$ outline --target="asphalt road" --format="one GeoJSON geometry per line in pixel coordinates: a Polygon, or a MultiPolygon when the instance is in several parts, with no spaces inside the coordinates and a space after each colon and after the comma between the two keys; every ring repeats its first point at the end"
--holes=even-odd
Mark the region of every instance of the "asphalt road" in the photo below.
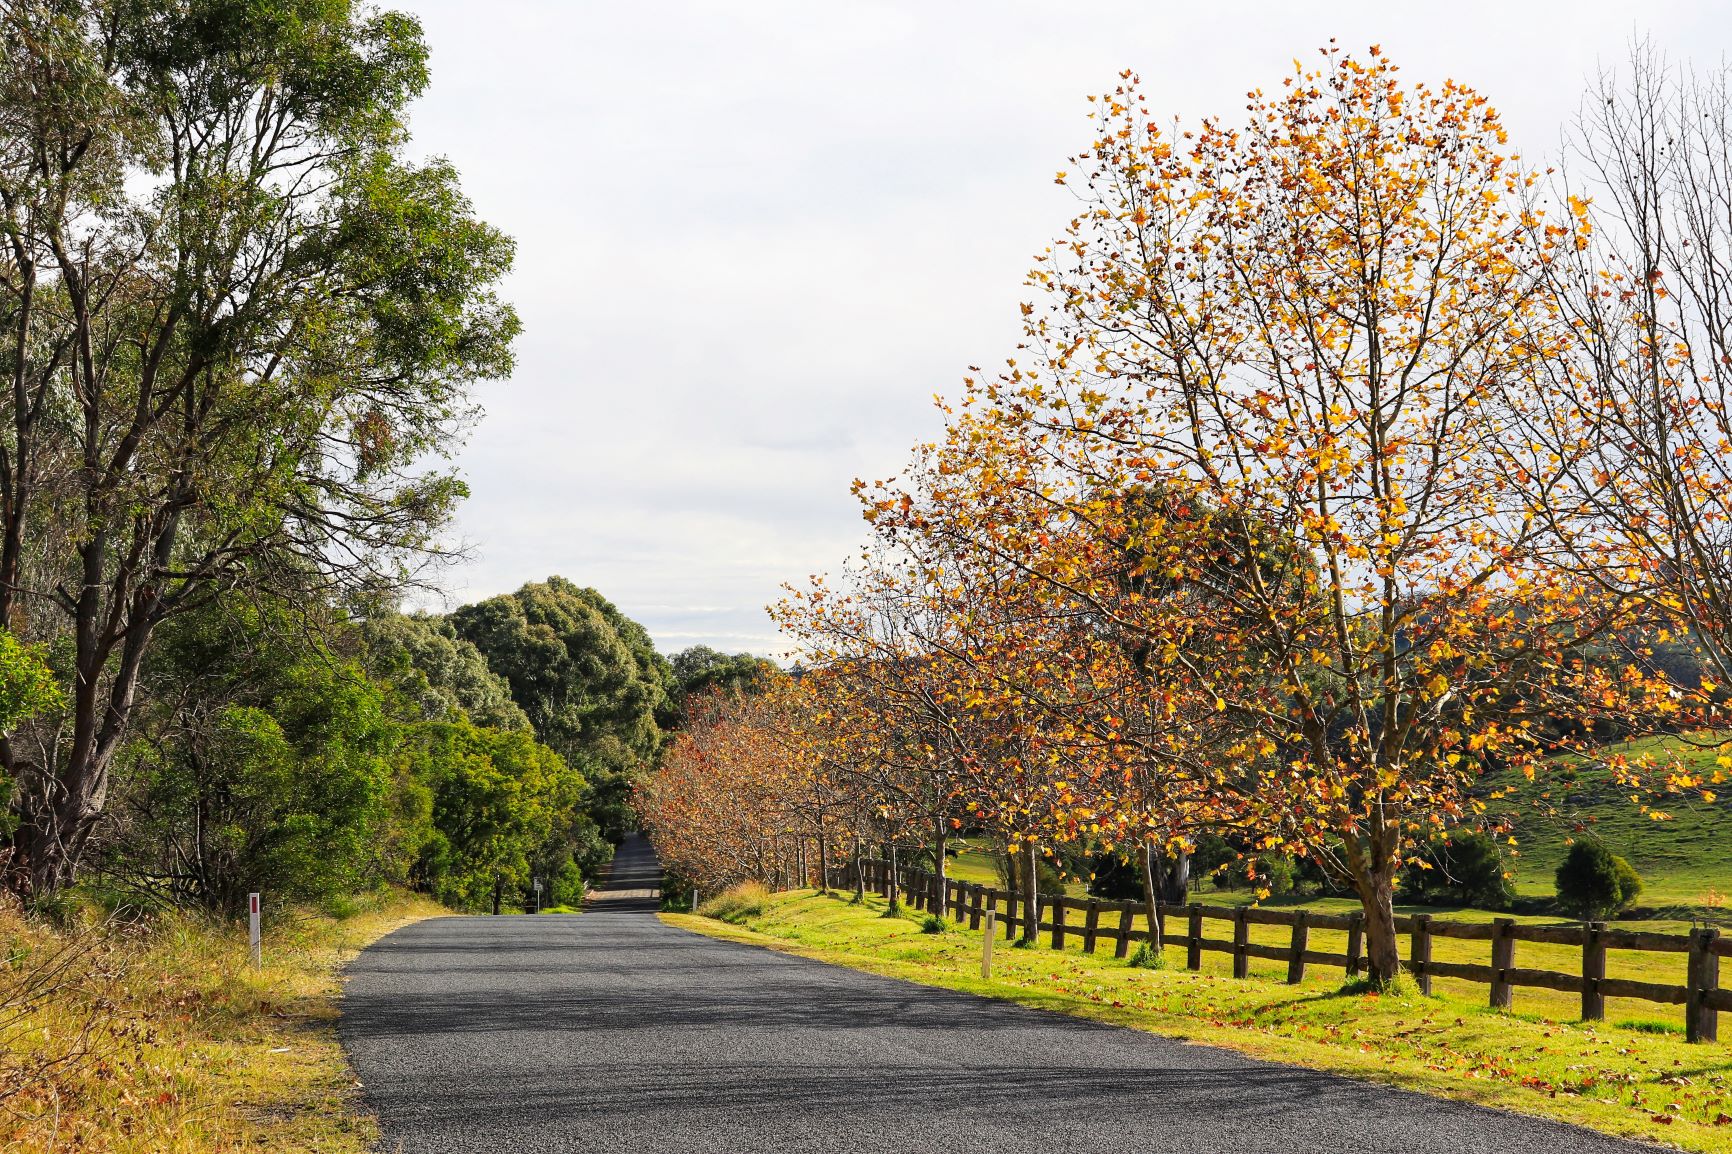
{"type": "Polygon", "coordinates": [[[878,977],[668,928],[654,917],[655,867],[645,844],[623,847],[607,896],[579,916],[442,918],[404,928],[365,951],[350,969],[340,1033],[387,1135],[382,1150],[421,1154],[594,1151],[669,1152],[823,1151],[1162,1152],[1241,1154],[1601,1154],[1653,1150],[1574,1129],[1386,1089],[1132,1031],[878,977]]]}

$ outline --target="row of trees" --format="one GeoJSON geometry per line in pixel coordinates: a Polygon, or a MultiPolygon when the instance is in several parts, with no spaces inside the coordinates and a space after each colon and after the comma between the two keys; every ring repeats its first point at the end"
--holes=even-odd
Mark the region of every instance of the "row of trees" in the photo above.
{"type": "MultiPolygon", "coordinates": [[[[552,903],[573,903],[633,819],[622,801],[660,754],[666,726],[673,725],[673,674],[638,627],[598,594],[556,578],[437,617],[379,611],[356,618],[280,599],[227,597],[164,625],[143,665],[128,739],[117,753],[104,815],[80,860],[84,876],[111,893],[233,910],[251,889],[286,898],[320,899],[390,883],[414,887],[458,908],[493,910],[520,904],[533,876],[545,878],[552,903]]],[[[8,678],[40,715],[22,728],[65,724],[64,670],[54,652],[15,648],[31,675],[8,678]]]]}
{"type": "MultiPolygon", "coordinates": [[[[939,441],[920,448],[901,477],[858,485],[873,541],[842,579],[792,591],[776,612],[806,666],[787,708],[759,705],[725,724],[777,734],[752,748],[787,760],[772,774],[712,739],[674,752],[729,772],[663,774],[645,802],[665,855],[704,880],[740,869],[689,843],[714,832],[690,813],[737,814],[793,780],[767,832],[806,812],[808,835],[845,812],[849,837],[925,841],[942,871],[944,839],[960,828],[997,836],[1034,870],[1043,854],[1082,843],[1138,862],[1148,903],[1183,887],[1190,849],[1205,832],[1306,859],[1360,897],[1373,979],[1398,972],[1393,893],[1402,866],[1437,835],[1488,824],[1482,778],[1491,770],[1535,776],[1563,752],[1600,757],[1605,736],[1712,723],[1726,663],[1729,457],[1726,289],[1732,203],[1726,74],[1697,80],[1639,53],[1629,79],[1593,91],[1561,168],[1539,172],[1512,150],[1490,103],[1464,85],[1410,85],[1375,47],[1362,59],[1328,48],[1318,69],[1296,68],[1274,93],[1251,92],[1244,118],[1172,131],[1149,113],[1133,76],[1095,102],[1096,140],[1058,179],[1077,196],[1076,216],[1031,271],[1025,341],[1001,374],[972,376],[939,441]],[[833,790],[850,800],[834,812],[803,805],[833,790]],[[742,771],[760,792],[729,795],[742,771]]],[[[1680,767],[1606,757],[1631,788],[1713,792],[1680,767]]]]}

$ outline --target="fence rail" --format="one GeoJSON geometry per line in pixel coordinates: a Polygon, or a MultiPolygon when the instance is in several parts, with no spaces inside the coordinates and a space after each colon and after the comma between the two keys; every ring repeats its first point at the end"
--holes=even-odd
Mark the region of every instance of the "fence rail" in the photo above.
{"type": "MultiPolygon", "coordinates": [[[[1732,1010],[1732,990],[1720,988],[1719,958],[1732,956],[1732,940],[1711,927],[1680,934],[1614,929],[1596,921],[1577,925],[1525,925],[1503,917],[1488,923],[1440,921],[1426,914],[1396,916],[1396,930],[1410,938],[1406,967],[1424,993],[1431,994],[1432,978],[1451,978],[1488,985],[1492,1007],[1511,1008],[1516,987],[1541,988],[1580,994],[1582,1020],[1603,1020],[1608,996],[1683,1006],[1687,1041],[1717,1041],[1717,1013],[1732,1010]],[[1683,985],[1606,977],[1607,951],[1686,954],[1683,985]],[[1581,948],[1580,973],[1516,966],[1515,947],[1519,941],[1581,948]],[[1435,937],[1489,942],[1488,964],[1436,961],[1431,957],[1435,937]]],[[[1185,948],[1188,970],[1199,970],[1203,952],[1229,953],[1234,977],[1247,978],[1251,958],[1287,963],[1287,982],[1303,982],[1308,965],[1342,968],[1349,977],[1365,969],[1363,915],[1194,904],[1156,907],[1163,944],[1185,948]],[[1313,929],[1347,933],[1346,953],[1311,950],[1308,937],[1313,929]],[[1286,926],[1292,933],[1286,947],[1250,942],[1251,925],[1286,926]],[[1205,922],[1228,922],[1232,937],[1205,936],[1205,922]],[[1168,932],[1167,922],[1183,918],[1184,933],[1168,932]]],[[[1143,903],[1042,894],[1036,906],[1036,933],[1049,933],[1051,948],[1062,949],[1071,937],[1080,938],[1083,952],[1094,953],[1103,939],[1114,943],[1116,957],[1127,957],[1131,943],[1150,939],[1143,903]],[[1070,920],[1073,912],[1084,916],[1080,924],[1070,920]]],[[[986,910],[993,910],[1008,940],[1016,937],[1026,921],[1012,892],[946,878],[941,889],[933,872],[898,865],[896,886],[913,908],[942,914],[980,930],[986,910]]],[[[865,858],[860,864],[865,887],[887,897],[892,887],[889,861],[865,858]]],[[[854,865],[832,870],[831,884],[844,889],[856,884],[854,865]]]]}

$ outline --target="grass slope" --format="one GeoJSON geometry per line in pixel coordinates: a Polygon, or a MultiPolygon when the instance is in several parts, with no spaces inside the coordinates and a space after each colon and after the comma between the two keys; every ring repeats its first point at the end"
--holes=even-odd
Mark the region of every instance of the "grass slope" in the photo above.
{"type": "MultiPolygon", "coordinates": [[[[1645,881],[1639,905],[1677,916],[1727,911],[1732,884],[1732,790],[1722,791],[1712,804],[1695,797],[1673,799],[1661,807],[1668,818],[1660,821],[1644,814],[1604,768],[1562,766],[1536,782],[1490,779],[1487,786],[1514,786],[1510,797],[1488,803],[1492,812],[1506,814],[1514,820],[1518,855],[1513,861],[1517,891],[1523,895],[1548,896],[1554,892],[1554,875],[1571,837],[1592,835],[1632,863],[1645,881]]],[[[1608,747],[1606,753],[1659,753],[1674,744],[1683,760],[1706,779],[1716,771],[1717,751],[1691,748],[1675,740],[1654,738],[1608,747]]]]}
{"type": "MultiPolygon", "coordinates": [[[[913,915],[886,919],[882,900],[872,896],[863,908],[838,897],[799,891],[775,896],[739,926],[696,915],[663,914],[670,925],[928,985],[965,991],[1233,1049],[1248,1054],[1715,1154],[1732,1154],[1732,1047],[1687,1045],[1671,1029],[1552,1021],[1533,1013],[1498,1013],[1466,995],[1371,994],[1342,987],[1339,974],[1314,968],[1304,985],[1279,984],[1274,963],[1255,964],[1251,980],[1235,980],[1221,970],[1225,957],[1210,954],[1203,973],[1185,972],[1179,951],[1168,951],[1168,970],[1135,969],[1107,954],[996,948],[992,980],[979,978],[980,935],[962,929],[924,935],[913,915]]],[[[1545,1008],[1519,990],[1517,1007],[1545,1008]]]]}
{"type": "Polygon", "coordinates": [[[379,1134],[359,1102],[359,1089],[335,1035],[341,967],[361,948],[401,925],[449,911],[423,898],[391,891],[342,904],[335,913],[300,911],[267,923],[263,969],[248,965],[245,927],[186,915],[167,915],[146,928],[99,928],[76,935],[56,932],[11,913],[0,913],[0,1121],[0,1150],[102,1151],[106,1154],[199,1154],[270,1150],[355,1154],[371,1149],[379,1134]],[[42,987],[31,991],[25,985],[57,956],[67,963],[42,987]]]}

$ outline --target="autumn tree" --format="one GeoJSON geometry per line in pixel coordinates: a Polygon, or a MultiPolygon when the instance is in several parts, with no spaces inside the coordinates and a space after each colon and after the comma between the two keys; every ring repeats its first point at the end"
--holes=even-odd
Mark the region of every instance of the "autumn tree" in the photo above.
{"type": "Polygon", "coordinates": [[[842,764],[860,792],[873,799],[894,859],[896,844],[905,839],[931,850],[934,892],[943,894],[947,876],[947,844],[969,810],[963,784],[970,775],[970,757],[978,739],[979,721],[943,652],[930,641],[944,626],[945,611],[919,566],[883,549],[846,574],[847,589],[840,593],[817,581],[775,606],[773,613],[802,656],[825,679],[834,703],[849,716],[850,736],[842,764]]]}
{"type": "MultiPolygon", "coordinates": [[[[1655,637],[1700,651],[1705,666],[1698,717],[1708,708],[1718,683],[1732,683],[1732,330],[1725,293],[1732,234],[1732,71],[1723,66],[1702,74],[1667,65],[1652,49],[1638,47],[1623,75],[1607,73],[1594,85],[1573,128],[1556,192],[1569,206],[1570,239],[1549,267],[1570,355],[1547,363],[1545,386],[1521,433],[1577,460],[1542,507],[1585,581],[1643,600],[1660,612],[1655,637]]],[[[1671,785],[1699,789],[1707,784],[1698,775],[1674,774],[1671,785]]]]}
{"type": "Polygon", "coordinates": [[[799,856],[797,838],[815,836],[830,811],[812,812],[814,764],[790,740],[792,702],[716,695],[695,702],[683,729],[675,736],[662,763],[634,791],[634,807],[667,870],[711,892],[749,879],[772,885],[791,879],[799,856]]]}
{"type": "Polygon", "coordinates": [[[1198,747],[1233,751],[1266,848],[1284,846],[1316,857],[1351,884],[1365,908],[1371,978],[1388,981],[1400,965],[1392,905],[1395,875],[1415,837],[1474,818],[1473,784],[1493,764],[1535,773],[1550,755],[1558,717],[1587,727],[1603,715],[1668,709],[1636,666],[1586,657],[1632,622],[1628,601],[1574,579],[1537,509],[1580,458],[1510,434],[1530,415],[1551,363],[1566,355],[1546,271],[1568,229],[1544,224],[1528,201],[1537,179],[1507,154],[1500,120],[1484,98],[1459,84],[1407,85],[1376,48],[1363,60],[1327,49],[1321,69],[1294,71],[1275,95],[1254,92],[1241,125],[1212,120],[1175,138],[1151,118],[1132,78],[1099,102],[1099,137],[1065,181],[1081,200],[1077,218],[1032,274],[1048,305],[1027,309],[1032,362],[977,387],[970,407],[992,436],[1035,443],[1044,462],[1021,483],[1139,555],[1138,570],[1168,587],[1207,590],[1209,610],[1168,595],[1117,598],[1116,628],[1140,634],[1150,681],[1190,702],[1183,714],[1198,747]],[[1169,507],[1123,519],[1103,496],[1156,484],[1169,507]]]}

